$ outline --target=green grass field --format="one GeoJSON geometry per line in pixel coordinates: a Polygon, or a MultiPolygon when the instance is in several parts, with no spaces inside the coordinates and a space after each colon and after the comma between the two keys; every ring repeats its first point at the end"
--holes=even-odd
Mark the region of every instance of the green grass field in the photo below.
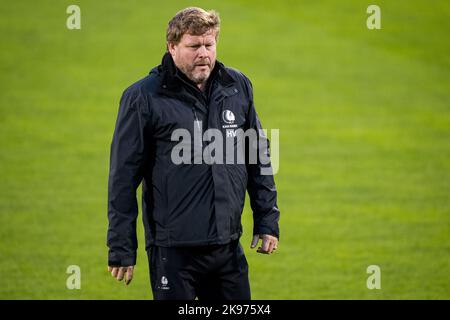
{"type": "Polygon", "coordinates": [[[140,245],[135,278],[130,286],[118,283],[107,272],[106,215],[109,150],[121,92],[129,85],[147,74],[150,69],[159,63],[165,47],[166,22],[179,10],[192,4],[219,11],[223,20],[217,58],[249,75],[254,85],[256,106],[265,128],[280,128],[280,169],[275,178],[279,193],[281,240],[278,252],[270,256],[256,254],[249,249],[251,236],[251,213],[247,204],[243,215],[244,233],[242,241],[249,262],[253,299],[450,299],[450,28],[450,3],[446,1],[376,1],[382,12],[382,30],[368,30],[366,25],[368,1],[165,1],[47,1],[2,1],[0,5],[1,66],[0,126],[0,299],[151,299],[142,225],[139,220],[140,245]],[[68,30],[66,9],[72,3],[81,7],[81,30],[68,30]],[[366,267],[377,264],[381,269],[381,290],[368,290],[366,267]],[[68,265],[79,265],[81,269],[81,290],[67,290],[68,265]]]}

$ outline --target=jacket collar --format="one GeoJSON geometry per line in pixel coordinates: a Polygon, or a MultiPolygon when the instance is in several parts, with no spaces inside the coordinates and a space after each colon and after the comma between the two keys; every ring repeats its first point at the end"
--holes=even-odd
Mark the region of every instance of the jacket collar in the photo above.
{"type": "MultiPolygon", "coordinates": [[[[158,66],[158,70],[162,75],[161,87],[166,90],[178,92],[183,84],[183,80],[195,86],[195,84],[190,80],[176,67],[170,54],[171,53],[166,52],[162,58],[162,62],[160,66],[158,66]]],[[[225,67],[221,62],[216,60],[215,66],[209,77],[208,81],[212,81],[216,80],[225,87],[231,86],[235,81],[230,75],[227,71],[225,67]]],[[[207,86],[213,85],[210,82],[207,86]]]]}

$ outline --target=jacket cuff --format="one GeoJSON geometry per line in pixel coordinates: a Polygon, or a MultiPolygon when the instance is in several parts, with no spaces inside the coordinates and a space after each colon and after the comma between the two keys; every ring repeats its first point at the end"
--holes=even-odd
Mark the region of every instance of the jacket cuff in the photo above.
{"type": "Polygon", "coordinates": [[[109,253],[108,262],[108,266],[119,266],[123,267],[132,266],[136,265],[136,253],[132,255],[118,255],[111,252],[109,253]]]}

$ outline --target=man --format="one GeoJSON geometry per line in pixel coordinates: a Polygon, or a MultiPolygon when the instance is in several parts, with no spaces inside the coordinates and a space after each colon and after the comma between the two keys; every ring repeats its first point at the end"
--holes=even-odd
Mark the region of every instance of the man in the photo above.
{"type": "MultiPolygon", "coordinates": [[[[261,125],[254,107],[251,83],[241,72],[226,67],[216,59],[216,47],[220,26],[218,13],[197,8],[186,8],[172,17],[167,29],[167,51],[162,60],[162,64],[152,69],[149,75],[126,89],[122,96],[111,149],[108,203],[108,219],[109,272],[117,279],[130,283],[136,261],[136,220],[138,213],[136,190],[142,180],[142,207],[151,283],[154,299],[250,299],[247,261],[239,241],[242,232],[241,219],[246,189],[249,194],[254,220],[252,249],[262,240],[258,253],[270,254],[277,248],[279,233],[278,223],[279,213],[276,202],[276,190],[272,174],[261,174],[262,169],[270,168],[270,163],[263,164],[259,157],[252,163],[246,150],[244,163],[198,161],[196,154],[188,155],[189,148],[182,150],[183,163],[174,161],[175,150],[180,141],[174,138],[175,130],[183,130],[195,138],[207,136],[205,129],[216,129],[223,133],[224,140],[234,138],[235,129],[260,130],[261,125]]],[[[200,142],[200,156],[205,148],[203,141],[188,141],[194,145],[200,142]]],[[[235,152],[239,153],[238,144],[232,143],[235,152]]],[[[255,149],[255,145],[247,142],[248,149],[255,149]]]]}

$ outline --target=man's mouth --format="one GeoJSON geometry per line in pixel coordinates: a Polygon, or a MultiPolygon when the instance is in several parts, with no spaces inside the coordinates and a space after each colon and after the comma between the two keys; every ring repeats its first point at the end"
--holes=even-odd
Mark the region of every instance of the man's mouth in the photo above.
{"type": "Polygon", "coordinates": [[[209,67],[209,64],[207,63],[199,63],[194,65],[197,67],[209,67]]]}

